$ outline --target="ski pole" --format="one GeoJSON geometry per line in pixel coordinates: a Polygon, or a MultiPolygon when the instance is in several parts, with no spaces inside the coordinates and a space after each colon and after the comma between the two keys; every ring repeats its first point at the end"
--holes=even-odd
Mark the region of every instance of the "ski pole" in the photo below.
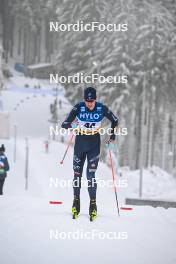
{"type": "Polygon", "coordinates": [[[118,212],[119,217],[120,216],[119,207],[117,193],[117,189],[115,183],[115,175],[112,161],[112,157],[111,152],[109,147],[109,143],[108,142],[108,146],[109,152],[110,162],[112,173],[113,182],[115,195],[116,199],[117,208],[118,212]]]}
{"type": "Polygon", "coordinates": [[[73,139],[74,135],[73,133],[69,141],[65,152],[61,161],[60,160],[60,164],[63,164],[65,158],[67,154],[69,148],[73,139]]]}

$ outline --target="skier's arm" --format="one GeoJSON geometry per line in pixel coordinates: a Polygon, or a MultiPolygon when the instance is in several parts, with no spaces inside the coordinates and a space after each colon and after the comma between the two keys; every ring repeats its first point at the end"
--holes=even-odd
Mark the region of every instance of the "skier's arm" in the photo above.
{"type": "Polygon", "coordinates": [[[71,125],[74,120],[79,112],[79,104],[78,104],[76,105],[75,105],[64,122],[62,123],[61,127],[66,129],[71,128],[71,125]]]}
{"type": "Polygon", "coordinates": [[[9,171],[10,168],[7,157],[6,156],[4,161],[5,167],[5,171],[9,171]]]}
{"type": "Polygon", "coordinates": [[[115,140],[115,136],[114,129],[117,125],[118,127],[118,119],[107,106],[104,105],[104,113],[105,117],[109,119],[111,122],[111,133],[110,140],[115,140]]]}

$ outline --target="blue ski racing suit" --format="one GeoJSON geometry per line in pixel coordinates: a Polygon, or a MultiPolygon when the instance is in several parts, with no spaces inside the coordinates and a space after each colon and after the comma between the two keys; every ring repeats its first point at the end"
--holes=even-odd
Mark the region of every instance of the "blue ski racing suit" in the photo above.
{"type": "Polygon", "coordinates": [[[68,129],[72,127],[72,123],[75,119],[78,126],[79,131],[76,136],[75,141],[73,163],[74,176],[73,183],[73,191],[75,196],[80,196],[81,180],[84,163],[87,157],[87,170],[88,190],[90,199],[96,199],[96,195],[97,185],[95,177],[95,173],[97,169],[99,160],[100,150],[100,145],[101,145],[99,129],[101,128],[101,123],[104,117],[108,118],[111,122],[111,132],[110,141],[115,139],[114,129],[118,124],[118,118],[109,110],[107,106],[97,101],[93,110],[87,109],[85,102],[80,102],[74,106],[70,113],[66,119],[62,124],[62,128],[68,129]]]}

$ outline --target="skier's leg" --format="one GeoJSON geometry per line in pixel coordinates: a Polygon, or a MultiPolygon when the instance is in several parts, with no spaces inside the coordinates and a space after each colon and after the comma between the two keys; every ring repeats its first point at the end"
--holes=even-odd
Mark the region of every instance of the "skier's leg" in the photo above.
{"type": "Polygon", "coordinates": [[[84,164],[86,156],[84,153],[81,156],[78,152],[78,155],[75,151],[73,161],[73,163],[74,176],[73,181],[73,190],[74,196],[79,196],[80,194],[81,184],[81,180],[83,169],[84,164]]]}
{"type": "Polygon", "coordinates": [[[73,162],[74,177],[73,182],[73,189],[74,195],[78,196],[80,195],[81,181],[81,180],[83,169],[84,164],[86,156],[85,146],[85,142],[80,135],[77,135],[75,139],[74,153],[73,162]]]}
{"type": "Polygon", "coordinates": [[[77,218],[80,211],[80,197],[81,181],[83,168],[85,160],[86,155],[82,153],[82,155],[76,150],[74,151],[73,166],[74,172],[73,185],[73,189],[74,197],[73,201],[72,210],[73,218],[75,219],[77,218]]]}
{"type": "Polygon", "coordinates": [[[95,173],[97,169],[99,160],[100,150],[100,138],[101,137],[97,136],[92,143],[92,145],[91,147],[87,153],[87,160],[88,162],[87,167],[87,171],[88,189],[90,199],[89,212],[90,217],[90,221],[94,221],[96,218],[97,214],[96,195],[97,185],[95,177],[95,173]]]}
{"type": "Polygon", "coordinates": [[[74,153],[73,164],[74,173],[73,184],[73,189],[74,197],[73,201],[72,210],[73,218],[75,219],[77,218],[80,211],[80,198],[81,180],[82,174],[84,162],[85,162],[85,157],[86,155],[79,156],[74,153]]]}
{"type": "Polygon", "coordinates": [[[87,171],[88,189],[90,199],[96,199],[96,195],[97,185],[95,177],[95,173],[97,169],[99,160],[100,150],[100,145],[99,140],[96,145],[92,146],[95,148],[90,149],[88,153],[87,154],[87,163],[88,161],[87,167],[87,171]]]}
{"type": "Polygon", "coordinates": [[[81,184],[81,180],[83,169],[84,164],[86,156],[86,154],[84,151],[84,145],[79,136],[76,136],[74,149],[73,166],[74,173],[73,184],[73,189],[74,197],[73,201],[72,210],[73,218],[75,219],[77,218],[80,211],[80,194],[81,184]]]}
{"type": "Polygon", "coordinates": [[[0,180],[0,195],[3,195],[3,187],[5,180],[5,178],[1,179],[0,180]]]}
{"type": "Polygon", "coordinates": [[[87,156],[88,162],[87,171],[88,189],[90,199],[89,212],[90,217],[90,221],[94,221],[96,219],[97,213],[96,196],[97,185],[95,177],[95,173],[97,169],[99,160],[99,148],[97,145],[96,147],[89,152],[88,152],[87,156]]]}

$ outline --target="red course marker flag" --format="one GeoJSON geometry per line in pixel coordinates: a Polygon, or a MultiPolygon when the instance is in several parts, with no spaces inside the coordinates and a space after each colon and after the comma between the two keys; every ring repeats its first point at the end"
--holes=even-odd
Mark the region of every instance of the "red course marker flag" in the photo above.
{"type": "Polygon", "coordinates": [[[60,201],[49,201],[50,204],[62,204],[62,202],[60,201]]]}
{"type": "Polygon", "coordinates": [[[130,207],[129,207],[120,207],[121,210],[125,210],[130,211],[134,209],[130,207]]]}

